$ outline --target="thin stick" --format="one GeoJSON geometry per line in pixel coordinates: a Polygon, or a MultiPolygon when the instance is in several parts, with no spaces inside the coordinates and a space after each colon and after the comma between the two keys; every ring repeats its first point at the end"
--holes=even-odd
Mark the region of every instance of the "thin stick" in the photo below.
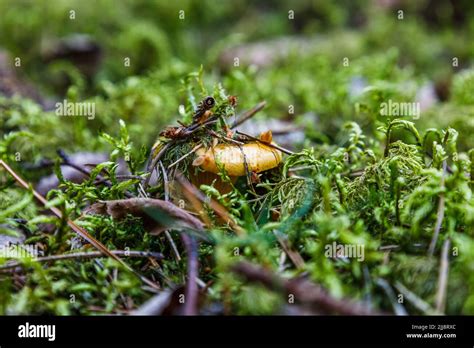
{"type": "Polygon", "coordinates": [[[249,138],[250,139],[259,142],[268,146],[276,149],[286,154],[291,155],[295,153],[287,149],[281,147],[277,145],[260,140],[260,139],[247,134],[239,131],[236,131],[237,134],[242,135],[249,138]]]}
{"type": "MultiPolygon", "coordinates": [[[[81,167],[70,161],[68,155],[61,149],[57,151],[57,152],[59,156],[62,160],[63,162],[62,164],[69,166],[74,169],[82,173],[87,176],[90,176],[90,172],[86,170],[81,167]]],[[[99,175],[98,175],[99,177],[101,176],[99,175]]]]}
{"type": "Polygon", "coordinates": [[[279,243],[284,251],[289,257],[295,266],[299,269],[303,269],[305,265],[305,263],[301,255],[296,251],[290,248],[288,244],[287,240],[285,240],[281,233],[280,233],[276,231],[274,233],[279,243]]]}
{"type": "Polygon", "coordinates": [[[185,298],[184,315],[194,315],[198,314],[198,288],[197,281],[199,264],[198,257],[198,249],[196,240],[193,236],[182,233],[181,237],[187,251],[187,271],[188,275],[186,283],[185,294],[185,298]]]}
{"type": "MultiPolygon", "coordinates": [[[[91,172],[90,172],[71,162],[69,160],[65,154],[61,151],[59,154],[63,160],[64,161],[60,164],[63,165],[68,166],[72,168],[89,177],[90,177],[91,172]]],[[[109,179],[105,178],[101,175],[99,173],[96,178],[95,184],[97,185],[101,183],[102,183],[108,187],[109,187],[113,186],[109,179]]],[[[126,190],[124,194],[127,198],[131,198],[135,196],[126,190]]]]}
{"type": "Polygon", "coordinates": [[[438,284],[438,288],[436,296],[436,310],[441,313],[445,313],[446,300],[448,279],[449,263],[448,255],[450,246],[450,239],[448,238],[444,241],[441,257],[439,273],[438,284]]]}
{"type": "Polygon", "coordinates": [[[232,129],[240,125],[245,122],[252,117],[258,112],[264,108],[267,102],[263,101],[262,101],[251,109],[245,112],[238,117],[236,121],[232,124],[230,128],[232,129]]]}
{"type": "MultiPolygon", "coordinates": [[[[104,257],[103,253],[96,251],[91,252],[81,252],[66,254],[57,255],[53,255],[42,257],[33,258],[32,261],[43,263],[45,262],[56,261],[81,258],[79,259],[89,258],[93,258],[104,257]]],[[[118,256],[133,257],[140,258],[144,258],[151,257],[158,260],[162,260],[164,257],[162,253],[155,252],[137,251],[115,250],[111,250],[110,252],[118,256]]],[[[14,261],[5,265],[0,266],[0,270],[5,270],[25,266],[25,265],[18,261],[14,261]]]]}
{"type": "Polygon", "coordinates": [[[417,295],[408,289],[400,282],[396,282],[394,286],[410,303],[424,314],[427,315],[433,315],[436,313],[434,309],[427,302],[422,299],[417,295]]]}
{"type": "Polygon", "coordinates": [[[384,250],[391,250],[396,249],[400,247],[399,245],[388,245],[384,246],[380,246],[379,249],[379,250],[383,251],[384,250]]]}
{"type": "Polygon", "coordinates": [[[244,145],[244,143],[230,138],[225,136],[223,136],[219,134],[212,130],[209,130],[209,133],[213,136],[217,138],[219,138],[230,142],[237,145],[244,145]]]}
{"type": "MultiPolygon", "coordinates": [[[[138,277],[145,283],[150,286],[156,289],[159,289],[157,285],[137,272],[130,266],[126,263],[119,257],[111,252],[99,241],[90,235],[86,230],[79,226],[71,220],[67,218],[67,223],[71,228],[71,229],[105,255],[110,257],[120,263],[124,268],[133,273],[138,277]]],[[[31,187],[17,174],[2,160],[0,160],[0,164],[22,187],[28,190],[31,190],[36,199],[37,199],[45,206],[47,206],[48,202],[45,198],[31,187]]],[[[49,207],[49,210],[60,219],[63,219],[63,214],[58,208],[54,207],[49,207]]]]}
{"type": "MultiPolygon", "coordinates": [[[[169,186],[168,177],[164,167],[161,160],[159,163],[163,175],[164,187],[165,201],[169,201],[169,186]]],[[[169,242],[171,246],[176,259],[178,262],[181,261],[181,257],[172,237],[168,230],[165,230],[165,235],[169,242]]]]}
{"type": "Polygon", "coordinates": [[[161,161],[159,161],[160,169],[162,170],[164,185],[164,189],[165,201],[169,201],[169,186],[168,177],[165,169],[161,161]]]}
{"type": "MultiPolygon", "coordinates": [[[[198,313],[197,304],[198,287],[196,278],[198,277],[198,271],[199,263],[198,258],[197,243],[195,238],[184,233],[180,235],[186,249],[187,255],[187,268],[188,278],[186,282],[185,295],[184,315],[195,315],[198,313]]],[[[159,162],[163,175],[165,194],[165,200],[169,202],[168,178],[164,167],[161,161],[159,162]]],[[[181,258],[176,246],[171,236],[168,231],[164,231],[171,245],[177,259],[179,262],[181,258]]]]}
{"type": "MultiPolygon", "coordinates": [[[[436,223],[432,240],[430,244],[428,252],[429,256],[433,256],[434,252],[444,217],[445,203],[445,197],[444,192],[441,192],[439,197],[436,223]]],[[[443,162],[443,171],[441,179],[441,188],[443,189],[445,188],[446,166],[446,159],[443,162]]]]}
{"type": "Polygon", "coordinates": [[[184,133],[187,137],[188,136],[196,132],[204,127],[217,122],[218,118],[218,116],[212,116],[204,122],[202,123],[195,123],[190,125],[189,127],[185,128],[184,133]]]}
{"type": "Polygon", "coordinates": [[[168,166],[168,169],[170,169],[192,154],[204,145],[201,144],[199,144],[193,148],[190,152],[184,155],[174,162],[168,166]]]}
{"type": "Polygon", "coordinates": [[[379,278],[375,280],[376,284],[382,288],[390,301],[392,305],[393,310],[396,315],[401,316],[408,315],[408,314],[404,306],[397,301],[397,299],[396,295],[391,286],[386,280],[382,278],[379,278]]]}
{"type": "Polygon", "coordinates": [[[287,170],[293,172],[300,171],[314,168],[314,165],[307,165],[305,166],[292,167],[287,170]]]}
{"type": "Polygon", "coordinates": [[[139,197],[146,198],[148,198],[148,194],[145,191],[141,183],[138,184],[138,189],[139,197]]]}

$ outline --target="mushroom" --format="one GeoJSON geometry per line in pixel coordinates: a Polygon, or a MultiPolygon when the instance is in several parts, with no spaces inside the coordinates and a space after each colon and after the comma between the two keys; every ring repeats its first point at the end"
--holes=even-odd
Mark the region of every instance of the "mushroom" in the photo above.
{"type": "MultiPolygon", "coordinates": [[[[260,141],[254,141],[242,145],[230,144],[220,144],[214,145],[207,149],[201,148],[196,151],[196,157],[193,162],[193,166],[198,166],[205,171],[195,176],[192,181],[196,184],[211,184],[214,180],[219,178],[217,175],[222,167],[231,178],[232,182],[236,181],[238,177],[245,176],[247,172],[259,173],[273,168],[278,166],[282,159],[282,152],[271,146],[272,140],[272,135],[271,130],[260,134],[260,141]]],[[[223,193],[231,190],[230,185],[222,185],[217,179],[216,188],[223,193]]]]}

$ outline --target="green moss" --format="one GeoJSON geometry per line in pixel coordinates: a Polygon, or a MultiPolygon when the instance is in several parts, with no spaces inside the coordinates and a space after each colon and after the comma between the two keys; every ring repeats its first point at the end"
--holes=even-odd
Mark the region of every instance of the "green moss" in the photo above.
{"type": "MultiPolygon", "coordinates": [[[[22,57],[22,67],[14,72],[31,82],[51,102],[66,100],[95,103],[95,117],[62,117],[24,96],[0,97],[0,157],[32,184],[54,169],[41,167],[42,160],[58,161],[58,148],[70,154],[85,151],[110,153],[110,161],[101,164],[82,184],[62,180],[59,189],[49,192],[50,203],[110,248],[163,252],[165,259],[157,263],[145,259],[125,259],[136,270],[165,288],[185,283],[187,254],[176,232],[171,233],[182,258],[179,262],[166,235],[149,236],[142,218],[131,216],[120,222],[106,216],[82,215],[89,204],[143,193],[139,177],[119,181],[116,166],[124,159],[132,175],[145,175],[146,158],[153,158],[152,146],[170,141],[158,135],[167,124],[190,123],[198,101],[210,94],[218,101],[213,111],[221,120],[211,129],[223,135],[225,122],[265,99],[267,106],[254,117],[261,120],[280,119],[300,128],[305,137],[279,167],[260,175],[261,182],[251,186],[244,176],[232,186],[232,190],[224,195],[211,185],[200,187],[205,194],[221,203],[244,232],[237,234],[206,207],[210,222],[199,248],[199,277],[210,287],[201,304],[205,307],[219,303],[227,314],[279,314],[288,302],[279,292],[246,282],[232,274],[229,267],[239,260],[247,260],[288,278],[303,275],[327,289],[333,296],[359,300],[370,298],[375,309],[392,312],[392,300],[380,285],[386,282],[393,290],[400,283],[434,308],[442,244],[450,239],[447,314],[473,314],[474,214],[473,182],[474,84],[472,45],[466,44],[473,33],[472,10],[460,1],[459,24],[454,27],[447,8],[404,2],[404,20],[399,19],[393,8],[368,6],[366,1],[344,1],[337,3],[305,0],[291,5],[299,21],[287,21],[289,4],[282,0],[265,5],[265,16],[260,5],[246,0],[229,3],[212,1],[99,1],[92,7],[82,1],[40,1],[34,8],[26,1],[0,1],[0,40],[12,57],[22,57]],[[88,34],[102,47],[103,59],[92,78],[64,59],[47,65],[40,54],[43,48],[74,33],[88,34]],[[416,102],[421,86],[435,87],[441,98],[422,111],[419,120],[409,116],[383,116],[380,112],[382,102],[416,102]],[[244,46],[239,67],[223,60],[222,55],[236,46],[260,41],[270,60],[260,67],[248,63],[249,48],[244,46]],[[364,260],[325,256],[326,246],[334,244],[364,245],[364,260]],[[433,258],[427,254],[437,223],[441,201],[445,207],[433,258]],[[283,37],[297,44],[286,54],[274,40],[283,37]],[[286,255],[282,243],[305,262],[297,267],[286,255]],[[228,94],[239,97],[235,111],[227,101],[228,94]],[[112,185],[98,185],[93,181],[99,174],[112,185]],[[185,11],[185,21],[177,20],[180,9],[185,11]],[[68,18],[70,9],[75,9],[76,20],[68,18]],[[123,64],[130,57],[130,67],[123,64]]],[[[0,273],[0,314],[80,314],[123,313],[142,304],[154,294],[143,288],[137,277],[106,258],[60,261],[43,264],[26,259],[25,284],[20,286],[0,273]]],[[[40,245],[45,256],[90,250],[90,245],[79,243],[63,219],[47,216],[28,191],[16,186],[13,179],[0,168],[0,233],[23,231],[27,236],[26,244],[40,245]]],[[[161,159],[165,170],[201,142],[210,145],[213,138],[204,130],[188,141],[174,143],[161,159]]],[[[165,198],[162,179],[147,192],[155,198],[165,198]]],[[[174,168],[189,175],[193,157],[189,156],[174,168]]],[[[402,304],[410,314],[426,314],[411,303],[402,304]]]]}

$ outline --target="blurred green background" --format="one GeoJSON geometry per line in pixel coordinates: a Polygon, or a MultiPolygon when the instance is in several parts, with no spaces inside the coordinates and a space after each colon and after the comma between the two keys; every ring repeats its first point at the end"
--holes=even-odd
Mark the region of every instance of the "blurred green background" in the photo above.
{"type": "Polygon", "coordinates": [[[285,1],[219,1],[215,0],[193,1],[82,1],[66,0],[42,1],[0,0],[0,46],[2,57],[0,89],[5,97],[0,100],[3,110],[0,116],[0,136],[16,130],[29,130],[37,136],[27,142],[20,140],[13,146],[32,161],[53,155],[58,147],[70,151],[103,149],[106,145],[96,136],[100,129],[115,135],[118,131],[118,120],[123,119],[129,126],[134,145],[150,147],[162,127],[179,117],[178,106],[188,102],[190,93],[198,97],[203,93],[196,76],[201,67],[205,86],[210,91],[216,83],[221,83],[228,93],[238,96],[240,112],[264,99],[269,104],[257,118],[284,120],[303,129],[309,143],[335,143],[343,122],[356,120],[366,132],[372,133],[383,120],[379,116],[380,103],[389,99],[401,101],[421,101],[423,114],[415,123],[422,128],[450,126],[465,130],[458,141],[463,151],[474,145],[471,135],[474,130],[473,112],[474,6],[471,1],[350,0],[337,2],[317,0],[285,1]],[[85,118],[60,118],[53,114],[54,103],[65,98],[71,101],[89,100],[96,103],[96,116],[93,121],[85,118]],[[21,66],[14,66],[16,57],[21,59],[21,66]],[[32,98],[35,102],[28,101],[12,95],[32,98]]]}

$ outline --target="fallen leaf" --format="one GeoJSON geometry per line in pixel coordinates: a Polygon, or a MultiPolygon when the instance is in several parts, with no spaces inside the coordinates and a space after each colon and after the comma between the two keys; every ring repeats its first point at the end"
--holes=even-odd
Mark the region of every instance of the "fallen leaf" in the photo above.
{"type": "Polygon", "coordinates": [[[166,230],[171,229],[179,230],[184,229],[190,229],[196,231],[204,231],[204,225],[201,221],[186,211],[169,202],[161,200],[149,198],[130,198],[130,199],[106,201],[102,201],[94,204],[85,210],[85,214],[93,214],[108,215],[117,220],[122,220],[129,214],[134,216],[143,218],[145,227],[151,234],[158,234],[166,230]]]}

